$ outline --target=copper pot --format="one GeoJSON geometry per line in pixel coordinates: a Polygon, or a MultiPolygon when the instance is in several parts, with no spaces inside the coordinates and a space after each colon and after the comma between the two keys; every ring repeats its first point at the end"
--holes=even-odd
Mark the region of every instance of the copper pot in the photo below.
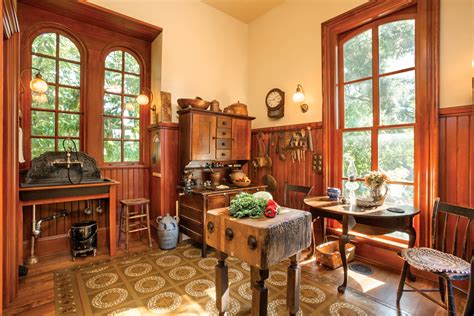
{"type": "Polygon", "coordinates": [[[234,114],[247,116],[248,114],[247,107],[248,106],[244,104],[239,102],[233,104],[229,106],[233,111],[234,114]]]}
{"type": "Polygon", "coordinates": [[[212,172],[210,176],[211,180],[211,184],[212,186],[216,186],[220,185],[221,177],[221,173],[219,172],[214,172],[213,174],[212,172]]]}

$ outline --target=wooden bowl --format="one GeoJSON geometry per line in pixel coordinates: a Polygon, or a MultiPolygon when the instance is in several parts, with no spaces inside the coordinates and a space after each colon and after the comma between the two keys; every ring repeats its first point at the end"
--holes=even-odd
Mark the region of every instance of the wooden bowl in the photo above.
{"type": "Polygon", "coordinates": [[[203,100],[199,98],[193,99],[189,99],[183,98],[177,100],[179,106],[183,109],[185,109],[189,107],[201,109],[205,110],[206,109],[210,106],[210,102],[203,100]]]}
{"type": "Polygon", "coordinates": [[[233,184],[240,188],[248,187],[251,183],[251,181],[250,180],[246,181],[234,181],[236,180],[232,181],[233,184]]]}

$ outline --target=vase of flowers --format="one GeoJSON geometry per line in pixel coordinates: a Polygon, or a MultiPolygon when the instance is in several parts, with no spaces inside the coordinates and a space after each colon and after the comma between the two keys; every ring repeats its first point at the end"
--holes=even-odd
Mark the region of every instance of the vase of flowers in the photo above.
{"type": "Polygon", "coordinates": [[[385,173],[377,171],[372,171],[367,175],[365,177],[365,184],[369,189],[371,199],[372,198],[373,202],[379,205],[382,205],[389,191],[387,184],[391,181],[385,173]]]}

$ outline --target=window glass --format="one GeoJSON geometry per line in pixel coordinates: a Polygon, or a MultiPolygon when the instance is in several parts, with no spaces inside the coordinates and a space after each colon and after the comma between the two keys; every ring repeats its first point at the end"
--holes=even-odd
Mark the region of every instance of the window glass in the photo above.
{"type": "Polygon", "coordinates": [[[415,123],[415,71],[409,71],[383,77],[380,78],[380,117],[381,125],[389,125],[411,123],[415,123]]]}
{"type": "Polygon", "coordinates": [[[344,82],[355,80],[372,76],[372,30],[370,29],[357,35],[346,42],[343,49],[344,67],[344,82]]]}
{"type": "Polygon", "coordinates": [[[372,80],[367,80],[361,82],[346,84],[344,88],[344,124],[345,128],[362,127],[368,127],[373,125],[372,95],[372,80]]]}
{"type": "Polygon", "coordinates": [[[44,33],[39,35],[33,40],[31,48],[32,67],[37,68],[32,71],[32,77],[35,77],[39,70],[44,80],[48,82],[48,89],[44,96],[31,92],[31,159],[47,151],[62,150],[62,140],[67,137],[71,137],[79,148],[81,117],[80,97],[81,93],[81,77],[80,52],[75,43],[67,36],[57,33],[44,33]]]}
{"type": "Polygon", "coordinates": [[[381,73],[385,73],[413,67],[415,66],[415,20],[403,20],[389,23],[380,26],[379,31],[379,67],[381,73]]]}
{"type": "Polygon", "coordinates": [[[140,161],[140,109],[136,99],[141,89],[140,65],[134,56],[122,50],[117,50],[108,54],[105,60],[104,89],[103,111],[104,115],[104,123],[103,127],[104,137],[104,146],[103,150],[104,158],[104,162],[114,163],[115,162],[136,162],[140,161]]]}

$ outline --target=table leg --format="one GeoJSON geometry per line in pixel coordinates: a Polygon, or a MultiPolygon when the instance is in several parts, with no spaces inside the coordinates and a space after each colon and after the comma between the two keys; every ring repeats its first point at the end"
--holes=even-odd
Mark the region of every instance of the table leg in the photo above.
{"type": "Polygon", "coordinates": [[[109,210],[108,208],[109,214],[109,234],[108,239],[110,256],[115,256],[117,251],[116,250],[117,246],[116,239],[117,238],[116,231],[116,220],[117,206],[116,202],[117,196],[117,185],[110,185],[109,198],[109,210]]]}
{"type": "Polygon", "coordinates": [[[287,308],[290,316],[296,315],[299,310],[300,306],[300,293],[301,273],[301,269],[298,262],[300,258],[300,253],[298,253],[291,257],[290,258],[290,264],[287,271],[287,281],[288,279],[287,286],[287,308]]]}
{"type": "Polygon", "coordinates": [[[338,287],[338,292],[343,293],[344,293],[347,286],[348,269],[345,248],[346,243],[349,242],[349,238],[348,234],[349,228],[349,218],[347,215],[343,215],[342,229],[342,233],[339,240],[339,251],[340,253],[343,266],[344,274],[343,278],[344,278],[343,284],[338,287]]]}
{"type": "MultiPolygon", "coordinates": [[[[406,232],[408,234],[409,238],[408,246],[409,248],[413,248],[415,246],[416,236],[416,231],[413,226],[411,222],[410,225],[407,229],[406,232]]],[[[416,281],[416,277],[411,273],[411,270],[409,266],[408,271],[407,277],[410,281],[414,282],[416,281]]]]}
{"type": "Polygon", "coordinates": [[[228,255],[222,252],[217,251],[216,255],[217,255],[218,262],[215,268],[215,274],[216,296],[216,307],[220,315],[224,315],[229,309],[229,292],[230,290],[228,286],[228,267],[225,262],[228,255]]]}
{"type": "Polygon", "coordinates": [[[267,316],[268,294],[268,290],[265,285],[265,281],[269,275],[269,270],[267,269],[262,270],[256,267],[251,266],[251,277],[252,299],[252,303],[251,316],[267,316]]]}

